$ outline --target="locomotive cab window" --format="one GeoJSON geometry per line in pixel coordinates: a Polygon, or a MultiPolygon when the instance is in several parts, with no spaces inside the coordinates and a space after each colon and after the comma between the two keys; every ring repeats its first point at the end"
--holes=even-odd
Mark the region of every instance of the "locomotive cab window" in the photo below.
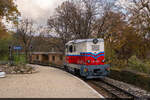
{"type": "Polygon", "coordinates": [[[69,47],[69,52],[72,53],[73,51],[73,46],[71,44],[69,47]]]}

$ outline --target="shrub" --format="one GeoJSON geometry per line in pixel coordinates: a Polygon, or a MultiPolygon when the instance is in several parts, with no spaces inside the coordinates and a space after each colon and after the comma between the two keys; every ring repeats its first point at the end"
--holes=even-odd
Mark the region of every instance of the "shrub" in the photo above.
{"type": "Polygon", "coordinates": [[[135,56],[132,56],[132,57],[128,59],[128,67],[132,69],[137,71],[146,73],[150,73],[150,63],[148,62],[144,62],[139,59],[135,56]]]}
{"type": "Polygon", "coordinates": [[[112,69],[110,74],[109,77],[114,79],[117,80],[122,81],[127,83],[132,84],[136,86],[146,90],[149,91],[150,91],[150,84],[149,86],[150,82],[150,76],[149,75],[145,75],[137,73],[135,73],[131,71],[116,69],[112,69]]]}
{"type": "Polygon", "coordinates": [[[25,55],[23,54],[21,54],[17,56],[17,54],[13,54],[14,60],[14,65],[17,65],[26,64],[25,55]]]}
{"type": "Polygon", "coordinates": [[[8,59],[8,54],[9,40],[7,39],[0,39],[0,60],[3,61],[9,60],[8,59]]]}

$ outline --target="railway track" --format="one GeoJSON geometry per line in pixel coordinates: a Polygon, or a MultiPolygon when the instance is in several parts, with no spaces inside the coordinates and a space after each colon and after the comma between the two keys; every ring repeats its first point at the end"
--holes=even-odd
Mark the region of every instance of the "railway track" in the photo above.
{"type": "Polygon", "coordinates": [[[131,94],[113,85],[102,80],[96,81],[98,80],[92,80],[88,82],[89,84],[89,82],[96,86],[96,87],[101,88],[101,91],[102,89],[105,93],[105,95],[107,91],[107,98],[135,98],[134,95],[131,94]]]}
{"type": "MultiPolygon", "coordinates": [[[[117,86],[115,79],[114,82],[115,80],[115,84],[111,84],[114,83],[110,80],[114,80],[113,79],[107,78],[107,80],[103,79],[97,79],[87,80],[83,78],[79,75],[77,75],[73,73],[70,73],[78,77],[87,83],[92,87],[98,92],[104,96],[106,98],[124,98],[138,100],[149,100],[144,98],[143,98],[132,91],[134,93],[129,92],[124,89],[119,87],[119,85],[117,86]]],[[[59,66],[53,66],[51,67],[57,68],[61,70],[66,71],[63,67],[59,66]]],[[[128,88],[130,88],[129,86],[128,88]]]]}

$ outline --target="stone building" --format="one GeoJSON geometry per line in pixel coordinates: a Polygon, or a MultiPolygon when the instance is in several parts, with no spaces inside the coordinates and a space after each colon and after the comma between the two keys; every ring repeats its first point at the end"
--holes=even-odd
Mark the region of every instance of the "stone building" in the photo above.
{"type": "Polygon", "coordinates": [[[65,58],[63,54],[59,52],[32,52],[31,57],[31,63],[41,64],[50,65],[54,64],[55,65],[63,65],[65,60],[65,58]]]}

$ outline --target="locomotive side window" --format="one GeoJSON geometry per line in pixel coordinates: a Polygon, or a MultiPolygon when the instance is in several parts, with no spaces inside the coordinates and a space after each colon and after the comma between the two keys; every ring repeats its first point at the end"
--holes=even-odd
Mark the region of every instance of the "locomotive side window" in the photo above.
{"type": "Polygon", "coordinates": [[[69,52],[72,53],[73,51],[73,46],[71,44],[69,47],[69,52]]]}
{"type": "Polygon", "coordinates": [[[76,52],[76,46],[74,46],[74,50],[72,51],[76,52]]]}
{"type": "Polygon", "coordinates": [[[100,45],[92,45],[92,51],[99,51],[100,49],[100,45]]]}

